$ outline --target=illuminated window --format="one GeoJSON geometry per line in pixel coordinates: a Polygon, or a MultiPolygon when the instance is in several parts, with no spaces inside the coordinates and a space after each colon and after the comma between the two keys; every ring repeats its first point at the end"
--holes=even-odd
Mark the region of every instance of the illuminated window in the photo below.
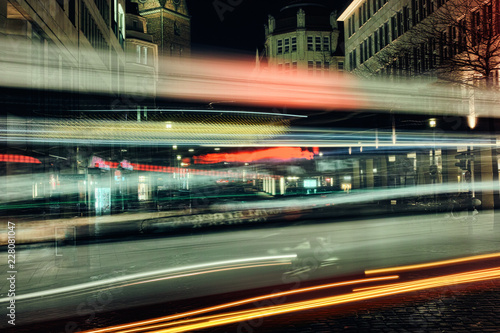
{"type": "Polygon", "coordinates": [[[142,49],[143,51],[142,58],[142,62],[143,64],[147,64],[148,53],[148,49],[147,47],[143,47],[142,49]]]}
{"type": "Polygon", "coordinates": [[[138,200],[141,201],[145,201],[149,199],[149,193],[148,189],[149,187],[147,183],[147,177],[145,176],[139,176],[138,191],[138,200]]]}
{"type": "Polygon", "coordinates": [[[137,45],[136,48],[136,63],[141,63],[141,46],[137,45]]]}

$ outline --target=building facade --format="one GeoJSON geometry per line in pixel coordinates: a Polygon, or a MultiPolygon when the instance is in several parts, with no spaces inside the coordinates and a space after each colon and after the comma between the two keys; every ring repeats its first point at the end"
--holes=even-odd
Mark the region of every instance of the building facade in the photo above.
{"type": "Polygon", "coordinates": [[[340,16],[338,20],[345,23],[346,70],[362,75],[380,74],[394,76],[420,77],[425,76],[457,83],[475,84],[481,80],[498,85],[498,73],[500,69],[500,53],[498,47],[500,40],[500,19],[498,15],[500,7],[498,1],[463,0],[357,0],[352,2],[340,16]]]}
{"type": "Polygon", "coordinates": [[[146,18],[142,17],[139,13],[138,8],[138,4],[133,2],[128,2],[126,14],[126,38],[125,42],[127,77],[127,85],[131,93],[135,91],[134,96],[137,102],[144,102],[137,104],[137,120],[147,120],[147,107],[154,107],[154,102],[156,95],[156,88],[158,77],[158,45],[153,42],[153,36],[148,34],[146,18]]]}
{"type": "Polygon", "coordinates": [[[160,57],[166,56],[179,57],[189,57],[191,53],[191,32],[190,17],[188,11],[186,0],[136,0],[139,4],[139,14],[147,19],[148,32],[153,35],[153,42],[157,44],[160,57]]]}
{"type": "Polygon", "coordinates": [[[303,2],[294,2],[287,6],[282,8],[276,17],[269,15],[268,22],[265,26],[265,35],[266,39],[264,55],[267,59],[269,68],[275,69],[286,72],[293,72],[299,70],[308,70],[311,74],[324,75],[331,71],[342,71],[344,67],[344,56],[339,43],[340,32],[338,28],[336,12],[330,10],[324,5],[319,3],[302,1],[303,2]]]}
{"type": "MultiPolygon", "coordinates": [[[[469,122],[469,126],[472,130],[476,124],[476,107],[474,103],[474,91],[484,83],[498,87],[498,72],[500,68],[500,54],[497,54],[500,32],[499,5],[498,1],[452,0],[354,0],[338,18],[344,24],[346,59],[346,70],[360,76],[382,75],[394,79],[399,77],[428,78],[430,83],[453,83],[449,88],[461,90],[463,101],[463,106],[469,113],[468,119],[449,116],[438,122],[437,127],[453,122],[461,124],[469,122]]],[[[494,149],[469,146],[464,154],[463,148],[453,147],[422,149],[420,164],[423,168],[417,167],[417,171],[427,175],[434,174],[432,182],[457,184],[460,192],[474,193],[471,189],[474,181],[498,182],[498,158],[494,149]],[[473,156],[474,161],[465,168],[453,163],[461,155],[473,156]]],[[[498,197],[492,190],[474,194],[481,199],[483,208],[493,208],[498,197]]],[[[399,156],[394,163],[402,160],[399,156]]]]}

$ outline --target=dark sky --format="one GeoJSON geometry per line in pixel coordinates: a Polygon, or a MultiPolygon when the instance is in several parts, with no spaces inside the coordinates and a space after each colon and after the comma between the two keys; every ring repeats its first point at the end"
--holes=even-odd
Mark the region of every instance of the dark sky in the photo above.
{"type": "MultiPolygon", "coordinates": [[[[262,49],[264,42],[264,25],[267,21],[267,15],[276,13],[290,0],[187,0],[189,12],[191,16],[191,28],[192,48],[193,54],[205,50],[212,50],[224,52],[239,52],[255,54],[256,48],[262,49]]],[[[339,14],[348,0],[329,0],[333,7],[339,8],[339,14]]]]}

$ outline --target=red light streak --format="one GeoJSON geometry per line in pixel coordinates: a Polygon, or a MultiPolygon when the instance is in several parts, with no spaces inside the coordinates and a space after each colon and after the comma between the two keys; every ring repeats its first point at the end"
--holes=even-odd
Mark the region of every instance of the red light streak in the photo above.
{"type": "Polygon", "coordinates": [[[0,154],[0,162],[21,163],[37,164],[41,164],[40,160],[37,159],[29,156],[12,154],[0,154]]]}
{"type": "Polygon", "coordinates": [[[314,158],[314,153],[306,149],[302,149],[297,147],[279,147],[273,148],[251,152],[225,153],[215,153],[198,156],[194,156],[193,159],[195,164],[212,164],[224,162],[241,163],[254,162],[264,160],[273,160],[286,161],[294,159],[305,159],[310,160],[314,158]]]}

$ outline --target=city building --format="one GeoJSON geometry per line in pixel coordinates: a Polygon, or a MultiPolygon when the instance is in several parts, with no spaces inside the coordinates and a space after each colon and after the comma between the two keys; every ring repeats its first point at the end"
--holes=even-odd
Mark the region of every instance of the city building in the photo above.
{"type": "Polygon", "coordinates": [[[154,107],[154,102],[156,94],[156,86],[158,78],[158,45],[153,42],[153,36],[148,34],[146,18],[140,15],[137,3],[128,1],[126,11],[126,34],[125,47],[126,51],[127,85],[131,94],[135,90],[134,97],[137,103],[137,121],[142,119],[147,120],[147,107],[154,107]]]}
{"type": "Polygon", "coordinates": [[[95,0],[70,1],[66,0],[35,1],[13,0],[0,0],[0,34],[3,38],[2,43],[11,45],[2,45],[13,55],[26,64],[26,71],[17,76],[25,76],[24,88],[46,89],[69,92],[70,98],[63,101],[52,101],[48,95],[30,96],[37,108],[50,110],[59,109],[79,109],[84,104],[91,104],[109,106],[113,100],[121,98],[124,91],[123,79],[126,65],[125,46],[126,29],[125,24],[126,0],[95,0]],[[82,96],[72,92],[95,92],[96,86],[105,98],[82,103],[82,96]]]}
{"type": "Polygon", "coordinates": [[[139,11],[140,15],[146,18],[148,27],[148,33],[153,34],[153,42],[157,44],[160,57],[168,56],[177,57],[189,57],[191,52],[191,30],[190,17],[188,12],[186,0],[136,0],[139,4],[139,11]]]}
{"type": "Polygon", "coordinates": [[[454,0],[357,0],[350,3],[338,20],[344,22],[346,69],[359,75],[381,75],[415,77],[428,77],[433,80],[478,86],[491,85],[498,86],[498,81],[500,66],[500,52],[498,46],[500,42],[500,19],[497,14],[500,8],[498,1],[454,0]]]}
{"type": "Polygon", "coordinates": [[[314,1],[294,1],[282,8],[276,16],[269,15],[268,22],[265,26],[265,48],[263,56],[267,61],[269,68],[291,73],[298,70],[307,70],[316,75],[324,75],[331,71],[342,71],[344,67],[344,56],[340,41],[340,31],[337,24],[337,16],[336,11],[332,11],[324,4],[314,1]]]}
{"type": "MultiPolygon", "coordinates": [[[[500,7],[496,1],[445,0],[356,0],[351,2],[339,17],[339,21],[344,23],[346,70],[358,76],[383,76],[391,79],[404,78],[424,78],[429,80],[429,84],[450,83],[450,88],[461,91],[464,102],[462,107],[469,111],[468,119],[450,116],[433,120],[431,127],[438,128],[442,135],[446,135],[441,126],[448,126],[452,121],[460,125],[468,122],[472,130],[477,124],[474,95],[477,88],[498,87],[498,72],[500,68],[500,55],[498,46],[500,41],[500,21],[497,14],[500,7]]],[[[440,182],[456,183],[458,192],[464,191],[474,195],[470,183],[479,180],[485,182],[498,180],[498,164],[495,149],[470,147],[466,151],[454,147],[434,148],[400,154],[393,157],[391,163],[405,165],[410,156],[417,156],[414,172],[427,176],[419,178],[418,184],[440,182]],[[465,156],[459,163],[455,164],[457,160],[454,156],[465,156]],[[467,166],[463,166],[463,161],[467,161],[467,166]]],[[[485,191],[476,194],[482,201],[482,208],[493,208],[498,195],[491,191],[485,191]]],[[[399,115],[400,122],[405,123],[405,115],[399,115]]],[[[483,130],[489,126],[483,124],[483,130]]],[[[429,105],[429,114],[432,109],[429,105]]]]}

